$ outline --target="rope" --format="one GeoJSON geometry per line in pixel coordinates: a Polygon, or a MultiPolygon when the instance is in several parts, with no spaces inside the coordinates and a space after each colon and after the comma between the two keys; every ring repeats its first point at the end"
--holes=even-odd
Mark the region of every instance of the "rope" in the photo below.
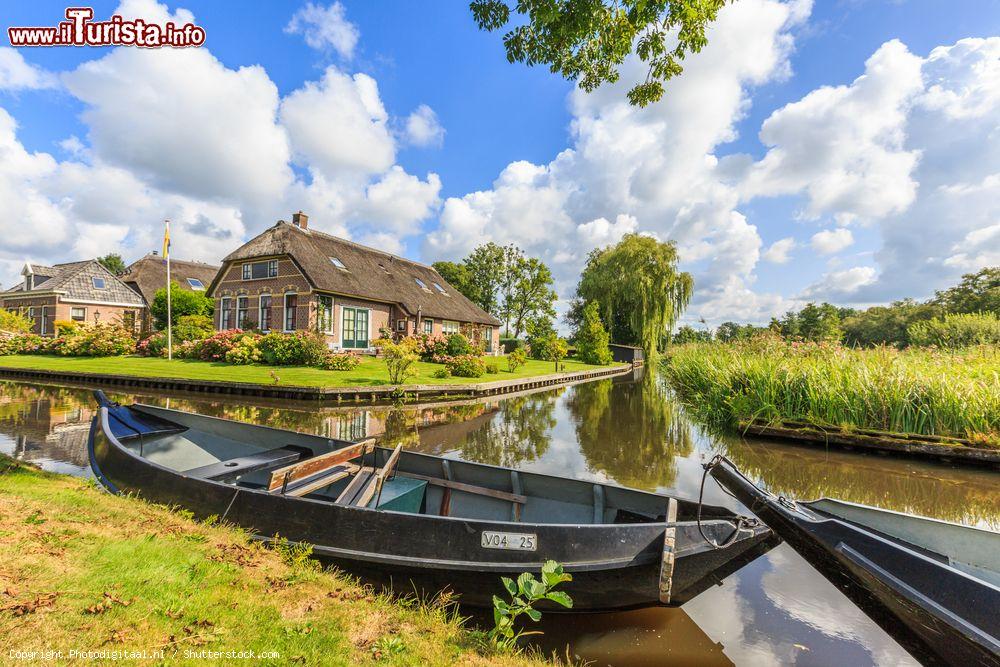
{"type": "Polygon", "coordinates": [[[220,523],[224,522],[236,499],[238,495],[242,488],[237,487],[233,497],[230,502],[220,520],[220,523]]]}
{"type": "MultiPolygon", "coordinates": [[[[712,547],[719,550],[727,548],[734,544],[743,529],[755,526],[759,523],[757,519],[739,515],[735,521],[724,519],[734,524],[734,532],[724,543],[720,544],[709,538],[704,532],[702,524],[702,512],[705,481],[711,469],[717,466],[723,459],[722,454],[717,454],[707,464],[703,464],[704,470],[700,486],[697,510],[697,528],[702,538],[712,547]]],[[[720,486],[729,495],[736,498],[733,494],[720,486]]]]}

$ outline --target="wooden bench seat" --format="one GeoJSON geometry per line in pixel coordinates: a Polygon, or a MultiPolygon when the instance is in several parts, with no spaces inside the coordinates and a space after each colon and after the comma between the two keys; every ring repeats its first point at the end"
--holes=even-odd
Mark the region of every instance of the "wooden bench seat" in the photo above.
{"type": "MultiPolygon", "coordinates": [[[[339,469],[353,459],[363,456],[374,451],[374,439],[368,439],[342,448],[337,450],[316,456],[272,472],[267,488],[270,493],[285,493],[292,489],[299,491],[305,483],[321,479],[324,473],[338,474],[344,471],[339,469]]],[[[352,472],[350,472],[331,480],[330,484],[352,472]]],[[[303,495],[310,491],[304,491],[296,495],[303,495]]],[[[312,490],[319,488],[324,485],[314,486],[312,490]]]]}

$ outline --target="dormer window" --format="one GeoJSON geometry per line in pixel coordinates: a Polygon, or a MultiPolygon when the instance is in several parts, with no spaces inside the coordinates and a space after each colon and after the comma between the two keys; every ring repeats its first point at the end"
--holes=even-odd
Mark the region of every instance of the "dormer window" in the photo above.
{"type": "Polygon", "coordinates": [[[430,291],[427,286],[422,280],[418,278],[414,278],[416,284],[422,289],[429,292],[430,291]]]}
{"type": "Polygon", "coordinates": [[[94,276],[92,279],[92,284],[94,288],[101,290],[106,289],[106,282],[105,278],[101,277],[94,276]]]}
{"type": "Polygon", "coordinates": [[[345,265],[339,258],[335,257],[330,257],[330,260],[333,265],[339,269],[347,271],[347,269],[345,265]]]}
{"type": "Polygon", "coordinates": [[[441,285],[436,282],[432,283],[436,290],[443,295],[447,295],[447,293],[441,285]]]}
{"type": "Polygon", "coordinates": [[[24,291],[30,291],[33,287],[33,276],[30,274],[24,276],[24,291]]]}
{"type": "Polygon", "coordinates": [[[197,291],[204,291],[205,287],[202,281],[198,279],[194,278],[187,278],[187,281],[192,290],[197,291]]]}

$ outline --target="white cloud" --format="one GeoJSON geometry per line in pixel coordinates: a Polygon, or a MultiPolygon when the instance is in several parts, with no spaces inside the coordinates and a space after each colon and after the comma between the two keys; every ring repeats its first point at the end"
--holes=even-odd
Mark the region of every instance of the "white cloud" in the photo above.
{"type": "Polygon", "coordinates": [[[434,146],[441,146],[444,140],[445,130],[438,120],[436,113],[427,104],[422,104],[407,117],[405,129],[407,139],[410,144],[421,147],[434,146]]]}
{"type": "Polygon", "coordinates": [[[380,227],[404,235],[413,230],[417,223],[430,217],[440,200],[438,196],[441,186],[441,181],[437,174],[431,173],[425,181],[406,173],[400,166],[394,166],[378,181],[367,187],[364,211],[365,221],[378,221],[380,227]]]}
{"type": "Polygon", "coordinates": [[[829,255],[837,253],[845,249],[853,244],[854,240],[852,232],[848,229],[844,228],[839,228],[832,230],[823,230],[813,235],[810,242],[812,248],[822,255],[829,255]]]}
{"type": "Polygon", "coordinates": [[[615,244],[626,234],[634,232],[638,229],[638,221],[633,215],[619,214],[613,223],[602,217],[582,224],[577,225],[577,233],[586,246],[599,247],[615,244]]]}
{"type": "Polygon", "coordinates": [[[360,36],[359,29],[346,18],[346,10],[340,2],[336,2],[326,7],[309,2],[295,13],[284,31],[290,34],[302,34],[307,45],[318,50],[334,49],[345,61],[352,58],[360,36]]]}
{"type": "Polygon", "coordinates": [[[11,47],[0,47],[0,90],[33,90],[58,87],[58,79],[53,74],[27,62],[19,51],[11,47]]]}
{"type": "Polygon", "coordinates": [[[817,282],[806,288],[801,295],[803,299],[811,299],[837,302],[856,303],[862,302],[864,300],[855,298],[860,289],[872,285],[876,278],[876,270],[871,267],[854,267],[849,269],[827,273],[817,282]]]}
{"type": "Polygon", "coordinates": [[[793,237],[787,237],[775,241],[762,255],[762,259],[775,264],[785,264],[790,261],[790,253],[796,247],[796,243],[793,237]]]}

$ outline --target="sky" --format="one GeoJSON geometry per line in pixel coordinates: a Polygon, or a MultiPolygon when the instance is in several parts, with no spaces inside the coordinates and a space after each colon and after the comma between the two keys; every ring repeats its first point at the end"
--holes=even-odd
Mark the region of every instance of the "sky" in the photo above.
{"type": "MultiPolygon", "coordinates": [[[[625,62],[620,81],[588,94],[544,68],[507,63],[500,35],[478,31],[465,2],[168,2],[94,2],[95,18],[122,17],[199,24],[208,36],[201,48],[70,47],[12,48],[0,41],[0,280],[13,285],[25,261],[48,264],[119,252],[128,262],[160,247],[164,219],[171,219],[173,257],[216,262],[241,244],[298,209],[310,214],[310,226],[421,261],[458,260],[485,240],[515,244],[552,267],[563,310],[589,253],[635,231],[677,243],[683,268],[695,277],[695,294],[682,322],[758,321],[815,300],[857,307],[909,297],[925,298],[971,271],[1000,263],[1000,1],[738,0],[722,10],[703,51],[686,59],[684,73],[667,84],[663,100],[641,110],[628,105],[624,94],[646,71],[636,59],[625,62]]],[[[0,8],[3,27],[56,25],[67,5],[39,0],[0,8]]]]}

